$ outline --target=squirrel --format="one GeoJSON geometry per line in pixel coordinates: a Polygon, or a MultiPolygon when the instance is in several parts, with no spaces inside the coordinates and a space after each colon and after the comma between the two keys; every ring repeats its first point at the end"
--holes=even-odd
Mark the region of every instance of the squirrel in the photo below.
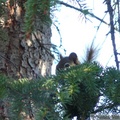
{"type": "Polygon", "coordinates": [[[70,52],[70,55],[66,57],[62,57],[64,56],[60,55],[60,60],[56,67],[56,70],[60,71],[58,70],[63,69],[67,67],[78,65],[80,64],[80,60],[79,62],[78,57],[76,53],[72,52],[71,54],[70,52]]]}
{"type": "MultiPolygon", "coordinates": [[[[76,53],[74,52],[70,53],[70,55],[65,57],[64,58],[61,54],[60,56],[60,60],[56,67],[56,71],[59,71],[61,69],[65,69],[67,67],[78,65],[82,64],[81,63],[78,59],[78,57],[76,53]]],[[[94,61],[94,60],[97,56],[99,51],[97,50],[100,50],[96,48],[98,47],[94,47],[92,42],[91,46],[86,49],[85,57],[84,61],[86,62],[90,62],[94,61]]]]}

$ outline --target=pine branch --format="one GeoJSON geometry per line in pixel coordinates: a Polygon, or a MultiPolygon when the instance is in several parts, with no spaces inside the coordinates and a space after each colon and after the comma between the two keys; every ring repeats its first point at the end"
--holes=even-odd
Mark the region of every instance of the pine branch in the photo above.
{"type": "Polygon", "coordinates": [[[107,25],[109,26],[109,24],[102,19],[92,13],[87,10],[80,9],[66,3],[61,1],[57,1],[57,3],[65,6],[71,8],[80,12],[86,15],[89,15],[94,18],[100,21],[101,22],[102,22],[107,25]]]}
{"type": "Polygon", "coordinates": [[[96,110],[93,112],[94,114],[102,111],[106,109],[111,109],[115,107],[115,106],[119,104],[114,103],[112,104],[110,104],[106,106],[101,106],[96,110]]]}

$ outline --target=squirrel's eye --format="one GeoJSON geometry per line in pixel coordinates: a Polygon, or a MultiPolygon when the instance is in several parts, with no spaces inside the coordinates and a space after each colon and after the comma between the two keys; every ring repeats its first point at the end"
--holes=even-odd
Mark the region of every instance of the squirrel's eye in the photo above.
{"type": "Polygon", "coordinates": [[[64,66],[65,68],[70,66],[70,64],[69,63],[65,63],[64,66]]]}

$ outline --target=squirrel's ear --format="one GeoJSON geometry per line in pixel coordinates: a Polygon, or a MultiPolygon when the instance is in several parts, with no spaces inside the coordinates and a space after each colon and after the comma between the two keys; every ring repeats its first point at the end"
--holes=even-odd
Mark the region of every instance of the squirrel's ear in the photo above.
{"type": "Polygon", "coordinates": [[[69,58],[70,60],[75,61],[77,58],[77,54],[73,52],[71,54],[70,52],[69,58]]]}
{"type": "Polygon", "coordinates": [[[71,54],[70,52],[69,59],[75,63],[77,65],[81,63],[79,61],[76,53],[72,52],[71,54]]]}

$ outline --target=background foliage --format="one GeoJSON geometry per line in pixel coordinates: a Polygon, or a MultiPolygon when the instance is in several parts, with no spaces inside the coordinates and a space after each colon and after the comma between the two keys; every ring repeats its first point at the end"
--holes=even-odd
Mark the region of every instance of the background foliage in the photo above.
{"type": "Polygon", "coordinates": [[[73,118],[74,116],[78,116],[78,120],[83,118],[86,119],[90,116],[91,113],[97,113],[101,112],[105,113],[108,112],[112,112],[114,111],[115,113],[120,112],[118,108],[120,104],[120,95],[118,91],[120,90],[120,71],[114,68],[108,68],[104,69],[97,63],[83,63],[83,64],[69,68],[70,69],[63,70],[55,76],[53,76],[36,80],[30,80],[24,79],[16,80],[12,80],[1,75],[0,78],[0,95],[3,99],[7,95],[9,99],[9,104],[10,119],[14,120],[16,118],[21,120],[26,115],[32,115],[37,119],[41,119],[57,120],[73,118]],[[103,101],[100,100],[101,97],[104,97],[103,101]]]}

